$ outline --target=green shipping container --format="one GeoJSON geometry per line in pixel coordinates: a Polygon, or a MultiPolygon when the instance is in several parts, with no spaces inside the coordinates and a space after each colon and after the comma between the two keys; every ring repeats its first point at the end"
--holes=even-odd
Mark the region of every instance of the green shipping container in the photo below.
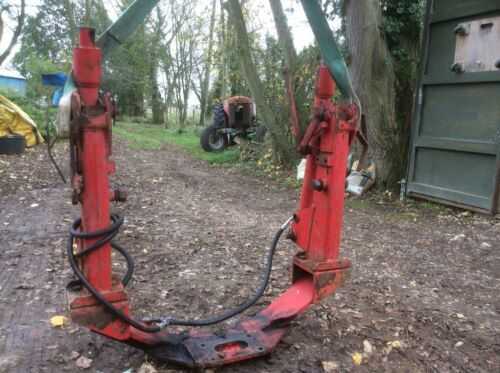
{"type": "Polygon", "coordinates": [[[417,93],[411,140],[407,190],[407,195],[494,214],[499,210],[500,166],[500,0],[429,0],[427,6],[421,74],[417,93]]]}

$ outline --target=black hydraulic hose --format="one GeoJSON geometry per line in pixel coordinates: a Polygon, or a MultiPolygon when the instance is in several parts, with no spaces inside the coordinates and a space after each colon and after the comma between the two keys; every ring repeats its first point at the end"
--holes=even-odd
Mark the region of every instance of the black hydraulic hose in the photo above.
{"type": "Polygon", "coordinates": [[[107,235],[94,243],[94,244],[79,252],[74,254],[75,258],[79,258],[84,256],[100,247],[106,243],[111,241],[111,247],[120,253],[125,258],[127,265],[127,269],[125,274],[121,281],[121,282],[125,288],[132,278],[135,266],[133,258],[130,255],[123,247],[111,240],[116,236],[124,220],[121,216],[115,214],[111,215],[112,225],[108,228],[89,233],[81,232],[78,229],[82,223],[80,218],[74,221],[70,233],[73,238],[84,239],[95,238],[107,235]]]}
{"type": "MultiPolygon", "coordinates": [[[[117,215],[112,215],[111,219],[113,223],[109,228],[92,232],[81,232],[77,231],[81,223],[81,219],[75,220],[70,231],[70,235],[67,246],[67,253],[70,265],[74,272],[80,284],[86,288],[108,311],[121,320],[141,331],[149,333],[155,333],[162,329],[157,326],[148,326],[140,322],[129,317],[105,298],[99,291],[92,286],[80,269],[77,263],[76,259],[93,251],[110,241],[118,232],[120,227],[123,223],[123,218],[117,215]],[[74,254],[73,249],[74,238],[83,239],[97,238],[101,237],[98,241],[78,254],[74,254]]],[[[128,270],[121,282],[125,285],[129,282],[132,276],[134,267],[132,258],[125,252],[127,251],[117,244],[112,243],[111,246],[121,253],[126,258],[128,270]]]]}
{"type": "MultiPolygon", "coordinates": [[[[109,311],[119,319],[144,332],[150,333],[154,333],[169,325],[190,326],[206,326],[219,323],[238,315],[252,306],[262,297],[269,283],[272,267],[273,258],[277,248],[278,243],[283,233],[293,218],[288,219],[286,223],[282,225],[274,237],[268,252],[263,277],[257,290],[253,296],[249,299],[235,308],[225,312],[220,315],[198,320],[183,320],[170,317],[161,317],[140,322],[129,317],[111,303],[96,289],[90,283],[80,269],[76,261],[77,258],[86,255],[104,245],[115,237],[123,223],[123,218],[115,214],[111,216],[112,224],[108,228],[92,232],[80,232],[81,219],[75,220],[70,231],[70,237],[68,241],[67,252],[70,264],[77,278],[77,282],[83,286],[109,311]],[[75,239],[86,239],[99,238],[96,242],[82,251],[76,254],[73,251],[73,244],[75,239]],[[146,326],[151,323],[155,323],[159,326],[146,326]]],[[[130,280],[132,276],[134,267],[133,260],[124,248],[112,242],[111,246],[123,255],[127,262],[127,272],[121,281],[125,286],[130,280]]]]}
{"type": "Polygon", "coordinates": [[[56,161],[52,153],[52,149],[55,144],[57,140],[57,136],[56,135],[52,141],[51,140],[51,139],[49,127],[50,126],[48,118],[48,109],[47,107],[47,112],[46,117],[47,115],[46,131],[47,151],[51,162],[58,173],[62,181],[66,184],[67,182],[65,177],[59,166],[56,161]]]}
{"type": "Polygon", "coordinates": [[[278,243],[284,231],[293,219],[291,217],[286,223],[282,225],[275,235],[268,252],[263,275],[259,286],[254,295],[249,299],[238,306],[219,315],[210,317],[205,319],[193,320],[185,320],[168,317],[162,317],[151,320],[162,326],[174,325],[183,326],[207,326],[219,323],[229,319],[243,312],[255,304],[263,295],[269,283],[272,267],[274,255],[276,251],[278,243]]]}

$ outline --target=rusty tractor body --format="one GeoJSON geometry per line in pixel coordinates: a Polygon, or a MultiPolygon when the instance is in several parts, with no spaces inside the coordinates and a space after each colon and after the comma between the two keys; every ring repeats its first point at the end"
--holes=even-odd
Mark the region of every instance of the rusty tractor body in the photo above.
{"type": "Polygon", "coordinates": [[[213,120],[210,126],[206,127],[203,131],[200,137],[200,143],[203,149],[208,152],[215,152],[224,150],[226,147],[237,144],[240,139],[252,139],[259,142],[263,141],[266,131],[266,127],[258,123],[256,115],[256,105],[250,97],[242,96],[233,96],[214,106],[213,113],[213,120]]]}

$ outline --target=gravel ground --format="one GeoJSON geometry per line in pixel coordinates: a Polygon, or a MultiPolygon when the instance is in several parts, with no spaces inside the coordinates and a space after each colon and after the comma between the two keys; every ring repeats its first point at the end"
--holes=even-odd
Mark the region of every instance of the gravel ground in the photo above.
{"type": "MultiPolygon", "coordinates": [[[[431,208],[427,205],[401,206],[375,195],[367,200],[349,200],[346,206],[342,253],[354,263],[351,278],[335,296],[314,307],[295,321],[289,333],[273,354],[265,358],[216,370],[225,372],[500,372],[500,220],[445,208],[431,208]],[[362,358],[359,367],[354,363],[353,356],[362,358]]],[[[215,167],[194,159],[171,146],[155,151],[133,150],[118,138],[113,145],[118,170],[113,182],[128,190],[130,200],[113,208],[126,216],[126,223],[117,239],[136,259],[136,273],[128,291],[131,298],[133,312],[137,317],[164,314],[195,317],[209,314],[237,304],[250,294],[259,276],[266,247],[276,229],[296,209],[297,191],[242,173],[236,168],[215,167]]],[[[139,368],[148,358],[140,351],[103,338],[71,324],[61,328],[50,327],[49,318],[66,313],[65,285],[72,276],[63,253],[69,224],[80,212],[70,204],[70,190],[60,182],[49,163],[43,145],[20,156],[0,156],[0,372],[123,372],[130,368],[139,368]],[[82,356],[88,358],[89,368],[82,370],[82,356]]],[[[271,286],[258,305],[263,306],[288,286],[290,260],[295,250],[292,244],[282,244],[276,259],[271,286]]],[[[58,161],[66,163],[67,145],[60,143],[55,148],[58,161]]],[[[176,368],[152,361],[158,372],[168,372],[176,368]]],[[[124,265],[117,261],[117,272],[124,265]]]]}

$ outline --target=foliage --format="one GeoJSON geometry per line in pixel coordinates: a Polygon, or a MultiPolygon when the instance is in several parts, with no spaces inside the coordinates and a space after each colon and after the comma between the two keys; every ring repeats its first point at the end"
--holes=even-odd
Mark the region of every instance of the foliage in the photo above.
{"type": "MultiPolygon", "coordinates": [[[[81,20],[78,16],[81,12],[84,5],[82,1],[72,2],[65,0],[43,0],[38,8],[38,13],[27,17],[20,48],[14,57],[13,62],[16,67],[27,79],[28,86],[27,95],[33,99],[37,99],[46,94],[48,89],[41,85],[41,73],[68,72],[71,65],[71,52],[75,35],[75,24],[79,24],[81,20]]],[[[95,9],[92,25],[99,32],[103,30],[109,22],[102,1],[94,1],[95,9]]]]}
{"type": "Polygon", "coordinates": [[[117,98],[118,112],[126,115],[135,116],[145,115],[144,103],[146,91],[148,84],[148,74],[149,70],[148,66],[147,41],[144,27],[141,27],[138,31],[121,46],[113,51],[110,55],[109,60],[105,67],[103,85],[104,89],[112,92],[117,98]]]}
{"type": "Polygon", "coordinates": [[[303,49],[298,55],[297,62],[298,67],[295,73],[296,85],[296,100],[303,103],[302,111],[299,113],[303,122],[308,120],[310,112],[310,105],[313,101],[314,95],[315,73],[321,58],[319,49],[317,45],[312,45],[303,49]]]}
{"type": "MultiPolygon", "coordinates": [[[[26,96],[20,96],[17,92],[10,90],[5,90],[0,90],[0,95],[4,96],[13,102],[17,105],[30,116],[40,129],[41,128],[45,127],[46,117],[46,109],[44,105],[40,101],[36,101],[26,96]]],[[[51,116],[54,115],[56,108],[50,108],[49,111],[51,116]]]]}
{"type": "MultiPolygon", "coordinates": [[[[423,17],[425,0],[380,0],[380,4],[383,17],[383,31],[386,38],[389,49],[395,61],[402,66],[397,75],[402,79],[410,80],[414,78],[415,70],[418,54],[415,53],[415,44],[419,43],[423,25],[423,17]]],[[[339,18],[343,19],[345,0],[323,0],[323,9],[330,19],[339,18]]],[[[341,28],[338,38],[343,39],[344,28],[341,28]]]]}
{"type": "Polygon", "coordinates": [[[381,0],[384,23],[384,31],[388,47],[393,59],[393,63],[396,77],[396,112],[398,124],[398,132],[391,137],[395,140],[389,145],[388,154],[394,154],[393,160],[394,166],[389,182],[400,180],[406,171],[407,159],[413,102],[416,85],[420,52],[420,39],[423,27],[424,0],[381,0]]]}
{"type": "Polygon", "coordinates": [[[418,46],[423,25],[424,0],[381,0],[384,19],[384,30],[388,46],[394,60],[398,64],[397,73],[399,80],[412,80],[415,78],[416,68],[418,61],[418,46]]]}

